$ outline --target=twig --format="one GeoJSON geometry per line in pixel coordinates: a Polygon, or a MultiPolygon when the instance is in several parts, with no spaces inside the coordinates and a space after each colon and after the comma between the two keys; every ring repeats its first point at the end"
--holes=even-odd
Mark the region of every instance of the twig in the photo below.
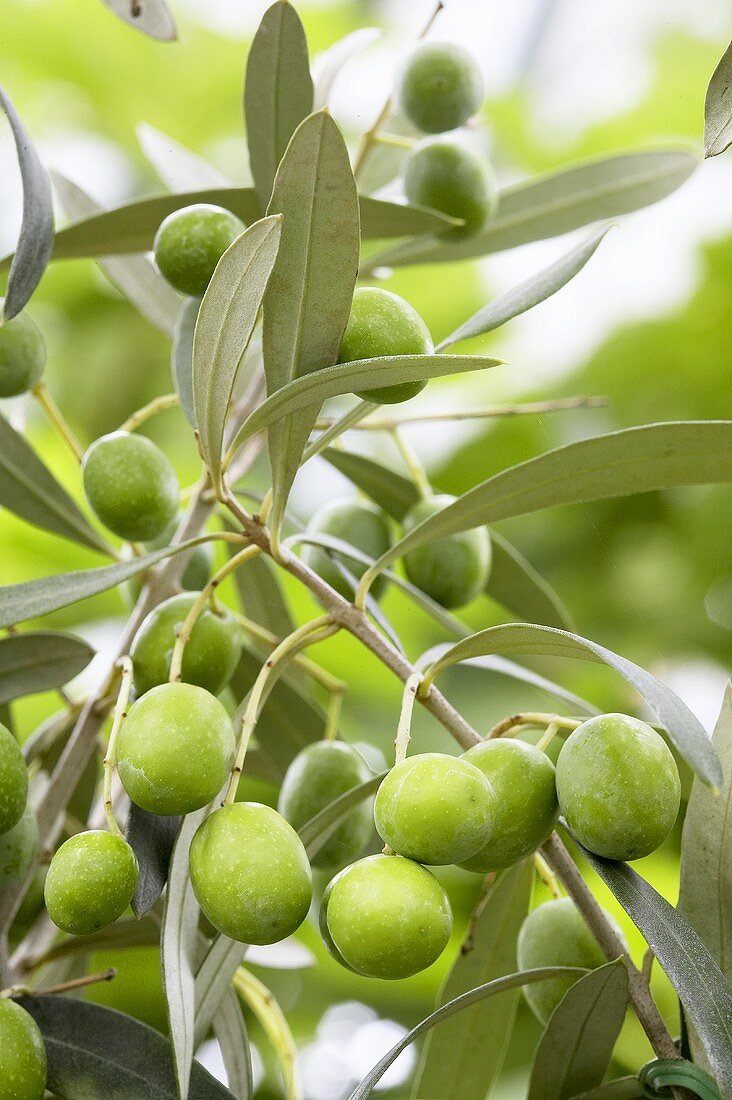
{"type": "Polygon", "coordinates": [[[179,405],[179,400],[177,394],[172,393],[157,397],[131,415],[120,427],[119,431],[133,432],[142,424],[153,416],[161,412],[179,405]]]}
{"type": "MultiPolygon", "coordinates": [[[[405,412],[397,416],[386,416],[382,415],[364,419],[357,423],[349,424],[342,430],[371,431],[390,431],[396,427],[401,427],[422,423],[457,422],[476,419],[487,419],[541,414],[583,408],[605,407],[608,403],[608,399],[602,396],[588,396],[578,395],[560,399],[504,405],[479,406],[471,408],[441,412],[405,412]]],[[[326,432],[341,421],[328,418],[320,418],[314,428],[326,432]]]]}
{"type": "Polygon", "coordinates": [[[61,438],[71,451],[76,461],[80,463],[84,455],[84,449],[53,399],[45,383],[40,381],[33,388],[32,393],[43,409],[49,420],[61,438]]]}

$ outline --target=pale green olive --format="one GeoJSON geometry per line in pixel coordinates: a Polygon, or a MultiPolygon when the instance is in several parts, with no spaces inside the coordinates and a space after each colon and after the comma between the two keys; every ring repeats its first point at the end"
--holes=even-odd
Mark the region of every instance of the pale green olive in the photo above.
{"type": "Polygon", "coordinates": [[[46,1063],[46,1052],[41,1032],[34,1020],[26,1010],[10,998],[1,998],[0,1004],[0,1100],[43,1100],[47,1078],[46,1063]]]}
{"type": "Polygon", "coordinates": [[[105,927],[117,920],[129,905],[136,889],[139,872],[137,860],[131,848],[123,838],[104,831],[90,831],[74,835],[61,846],[54,856],[49,868],[44,891],[46,905],[50,918],[61,930],[74,935],[88,935],[105,927]]]}
{"type": "Polygon", "coordinates": [[[16,825],[20,819],[27,802],[28,788],[28,778],[26,764],[20,748],[14,736],[4,725],[0,724],[0,833],[6,832],[16,825]]]}

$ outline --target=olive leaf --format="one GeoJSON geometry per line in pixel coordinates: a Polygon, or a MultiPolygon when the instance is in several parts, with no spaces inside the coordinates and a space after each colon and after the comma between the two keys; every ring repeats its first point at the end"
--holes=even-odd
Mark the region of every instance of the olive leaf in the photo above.
{"type": "Polygon", "coordinates": [[[539,622],[546,625],[567,628],[573,626],[571,617],[558,595],[551,586],[534,568],[513,545],[495,531],[491,529],[492,558],[490,571],[485,589],[487,595],[520,617],[530,622],[539,622]]]}
{"type": "Polygon", "coordinates": [[[359,805],[377,791],[388,772],[382,772],[345,792],[322,809],[318,814],[302,825],[298,832],[310,860],[314,859],[333,834],[359,805]]]}
{"type": "Polygon", "coordinates": [[[383,33],[379,28],[369,27],[362,27],[346,35],[329,48],[315,57],[312,64],[313,90],[314,96],[313,109],[318,110],[327,106],[333,86],[343,68],[354,55],[380,38],[383,33]]]}
{"type": "Polygon", "coordinates": [[[4,704],[17,698],[61,687],[81,672],[89,664],[95,652],[85,641],[69,633],[38,631],[11,635],[0,639],[0,703],[4,704]]]}
{"type": "Polygon", "coordinates": [[[166,187],[172,192],[198,188],[202,189],[232,186],[226,177],[201,157],[166,134],[146,123],[142,123],[137,128],[136,132],[142,151],[166,187]]]}
{"type": "Polygon", "coordinates": [[[137,886],[131,904],[133,911],[138,919],[148,913],[163,892],[166,884],[173,851],[181,823],[181,817],[152,814],[131,802],[125,829],[125,838],[132,848],[138,861],[139,875],[137,886]]]}
{"type": "MultiPolygon", "coordinates": [[[[489,1090],[500,1074],[511,1035],[519,999],[518,986],[510,995],[477,1003],[464,1014],[454,1016],[426,1037],[412,1095],[425,1100],[459,1096],[462,1100],[484,1100],[489,1090]]],[[[516,965],[516,944],[521,924],[528,911],[531,895],[533,871],[531,861],[523,861],[499,876],[490,888],[487,897],[481,896],[471,921],[461,950],[440,992],[440,1002],[444,1004],[471,989],[512,972],[516,965]]]]}
{"type": "Polygon", "coordinates": [[[277,256],[281,231],[281,217],[275,215],[256,222],[236,239],[219,260],[200,305],[193,342],[192,375],[194,409],[201,449],[215,488],[220,485],[221,459],[225,425],[237,373],[252,336],[277,256]]]}
{"type": "Polygon", "coordinates": [[[615,960],[590,972],[570,987],[550,1018],[535,1053],[528,1096],[528,1100],[566,1100],[599,1085],[602,1081],[612,1058],[613,1049],[624,1020],[629,1001],[627,970],[622,960],[615,960]]]}
{"type": "Polygon", "coordinates": [[[722,1100],[717,1084],[702,1068],[686,1060],[673,1058],[674,1059],[656,1059],[644,1066],[639,1073],[639,1080],[644,1089],[644,1095],[656,1095],[663,1096],[674,1090],[674,1085],[688,1091],[704,1100],[722,1100]]]}
{"type": "Polygon", "coordinates": [[[238,567],[234,575],[235,583],[243,609],[249,618],[271,632],[279,639],[283,639],[294,630],[295,626],[284,595],[278,574],[270,561],[263,555],[256,555],[238,567]]]}
{"type": "Polygon", "coordinates": [[[237,970],[243,959],[247,949],[245,945],[231,939],[223,934],[218,934],[206,949],[195,976],[195,1032],[196,1044],[203,1041],[237,970]]]}
{"type": "Polygon", "coordinates": [[[0,312],[0,323],[11,320],[25,307],[44,273],[53,247],[54,233],[52,197],[50,180],[10,99],[0,85],[0,106],[9,121],[15,144],[23,191],[23,212],[16,252],[11,265],[4,303],[0,312]]]}
{"type": "Polygon", "coordinates": [[[419,501],[420,496],[414,482],[371,458],[349,451],[329,447],[321,453],[322,457],[366,494],[389,515],[401,523],[407,513],[419,501]]]}
{"type": "Polygon", "coordinates": [[[4,417],[0,416],[0,504],[27,522],[65,538],[106,554],[111,552],[106,542],[90,525],[73,500],[25,440],[4,417]]]}
{"type": "Polygon", "coordinates": [[[247,1029],[241,1004],[234,990],[228,989],[221,1000],[212,1024],[215,1035],[218,1042],[229,1088],[237,1100],[252,1100],[254,1087],[253,1083],[251,1059],[247,1029]]]}
{"type": "Polygon", "coordinates": [[[706,93],[704,109],[704,154],[706,158],[715,156],[725,151],[732,142],[732,43],[730,43],[718,64],[710,80],[706,93]]]}
{"type": "Polygon", "coordinates": [[[148,916],[141,919],[121,919],[106,928],[82,938],[70,937],[62,940],[42,955],[44,964],[81,953],[98,952],[134,948],[158,946],[160,938],[160,929],[157,921],[148,916]]]}
{"type": "Polygon", "coordinates": [[[174,388],[182,410],[191,426],[195,429],[197,425],[193,391],[193,349],[195,329],[201,302],[199,298],[187,298],[180,307],[175,325],[171,351],[171,374],[174,388]]]}
{"type": "Polygon", "coordinates": [[[126,23],[153,38],[162,41],[171,41],[177,37],[174,21],[164,0],[140,0],[136,3],[125,0],[102,0],[103,4],[122,20],[126,23]]]}

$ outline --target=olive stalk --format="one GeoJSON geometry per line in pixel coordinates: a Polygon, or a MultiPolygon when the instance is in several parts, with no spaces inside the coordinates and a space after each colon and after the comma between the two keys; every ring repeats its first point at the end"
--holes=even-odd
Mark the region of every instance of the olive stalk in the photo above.
{"type": "Polygon", "coordinates": [[[177,394],[171,393],[156,397],[147,404],[134,412],[120,427],[119,431],[133,432],[146,421],[159,413],[179,405],[179,400],[177,394]]]}
{"type": "MultiPolygon", "coordinates": [[[[541,415],[546,413],[583,408],[605,407],[608,401],[604,397],[579,395],[560,399],[514,404],[482,406],[446,411],[427,411],[405,412],[399,415],[381,415],[370,418],[366,414],[357,421],[339,430],[374,431],[390,431],[394,428],[423,423],[456,422],[479,419],[488,419],[529,415],[541,415]]],[[[338,419],[322,418],[316,422],[315,428],[325,433],[344,422],[348,414],[338,419]]],[[[322,441],[322,435],[314,446],[319,446],[322,441]]],[[[362,406],[355,406],[350,412],[358,410],[362,406]]]]}
{"type": "Polygon", "coordinates": [[[113,812],[112,787],[114,772],[116,766],[119,737],[124,720],[126,718],[132,686],[133,670],[132,662],[129,656],[123,656],[117,663],[121,673],[119,691],[114,711],[113,721],[103,764],[103,802],[105,815],[110,833],[123,838],[123,834],[113,812]]]}
{"type": "Polygon", "coordinates": [[[404,688],[401,709],[395,741],[395,765],[401,763],[406,757],[411,737],[411,727],[414,705],[421,677],[420,673],[413,673],[408,679],[404,688]]]}
{"type": "Polygon", "coordinates": [[[234,976],[233,984],[237,993],[258,1020],[276,1053],[283,1075],[286,1100],[301,1100],[302,1092],[297,1069],[297,1047],[284,1014],[271,991],[250,972],[243,967],[239,967],[234,976]]]}
{"type": "Polygon", "coordinates": [[[399,427],[395,425],[389,432],[404,462],[411,479],[422,500],[428,499],[432,493],[432,489],[424,467],[419,457],[400,432],[399,427]]]}
{"type": "Polygon", "coordinates": [[[32,393],[42,408],[48,419],[60,437],[71,451],[76,461],[81,463],[84,455],[84,449],[50,394],[48,388],[43,381],[39,381],[32,389],[32,393]]]}

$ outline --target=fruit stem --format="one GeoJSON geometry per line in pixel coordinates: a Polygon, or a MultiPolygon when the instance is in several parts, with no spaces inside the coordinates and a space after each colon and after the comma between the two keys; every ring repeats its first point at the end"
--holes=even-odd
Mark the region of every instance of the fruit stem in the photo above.
{"type": "MultiPolygon", "coordinates": [[[[539,415],[551,412],[583,408],[603,407],[607,405],[607,399],[601,396],[590,396],[579,395],[560,399],[516,404],[481,406],[442,412],[438,411],[405,412],[397,416],[380,416],[347,425],[351,430],[364,431],[390,431],[395,427],[420,423],[451,422],[478,419],[486,419],[527,415],[539,415]]],[[[345,417],[336,420],[321,418],[316,423],[316,429],[325,432],[341,423],[345,417]]],[[[317,442],[316,446],[321,443],[322,435],[317,442]]]]}
{"type": "Polygon", "coordinates": [[[432,488],[423,465],[416,452],[403,436],[397,425],[388,430],[402,457],[411,478],[423,501],[427,499],[432,495],[432,488]]]}
{"type": "Polygon", "coordinates": [[[411,738],[411,725],[415,701],[421,679],[421,673],[414,673],[408,679],[404,687],[401,709],[395,741],[395,764],[401,763],[406,757],[411,738]]]}
{"type": "MultiPolygon", "coordinates": [[[[512,736],[522,727],[546,727],[548,733],[550,727],[555,726],[553,737],[560,729],[572,732],[582,723],[583,719],[568,718],[554,714],[531,712],[523,712],[506,717],[491,728],[486,736],[486,740],[504,736],[512,736]]],[[[432,673],[432,669],[428,669],[425,675],[425,680],[430,676],[430,683],[436,673],[432,673]]]]}
{"type": "Polygon", "coordinates": [[[179,405],[179,400],[177,394],[171,393],[157,397],[136,411],[120,426],[119,431],[133,432],[142,424],[153,416],[159,413],[179,405]]]}
{"type": "Polygon", "coordinates": [[[542,855],[537,851],[533,858],[534,866],[536,873],[555,899],[560,898],[561,894],[559,887],[558,880],[542,855]]]}
{"type": "Polygon", "coordinates": [[[76,461],[81,463],[84,455],[84,450],[59,408],[56,404],[44,382],[40,381],[32,388],[32,393],[43,409],[48,419],[62,439],[72,452],[76,461]]]}
{"type": "Polygon", "coordinates": [[[109,829],[112,834],[122,838],[123,834],[114,816],[112,800],[112,785],[117,756],[117,750],[120,731],[127,712],[132,685],[133,671],[132,661],[129,656],[124,656],[117,661],[117,666],[121,671],[121,680],[113,717],[113,721],[103,765],[104,776],[103,783],[103,790],[104,810],[109,829]]]}
{"type": "Polygon", "coordinates": [[[284,1080],[286,1100],[302,1100],[302,1091],[297,1070],[297,1047],[286,1019],[277,1001],[269,989],[244,967],[239,967],[234,976],[233,985],[238,995],[250,1009],[259,1022],[273,1047],[277,1056],[284,1080]]]}
{"type": "Polygon", "coordinates": [[[558,731],[559,727],[556,720],[548,725],[546,731],[537,743],[536,748],[540,751],[544,752],[551,742],[558,731]]]}
{"type": "Polygon", "coordinates": [[[305,449],[301,462],[301,466],[314,457],[320,454],[333,442],[338,439],[348,430],[355,428],[378,406],[372,402],[360,401],[338,418],[316,422],[316,429],[322,431],[321,435],[305,449]]]}
{"type": "MultiPolygon", "coordinates": [[[[292,660],[317,683],[326,689],[331,694],[339,692],[344,695],[347,688],[346,682],[334,676],[320,665],[303,654],[298,654],[292,660]]],[[[228,612],[238,621],[244,630],[273,649],[281,643],[282,639],[262,626],[233,609],[227,608],[228,612]]]]}
{"type": "Polygon", "coordinates": [[[380,144],[403,149],[409,151],[415,144],[417,139],[382,131],[374,135],[374,141],[380,144]]]}
{"type": "Polygon", "coordinates": [[[324,734],[324,739],[328,741],[336,740],[338,732],[341,713],[346,686],[342,681],[339,685],[330,689],[330,695],[327,713],[327,719],[324,734]]]}
{"type": "Polygon", "coordinates": [[[41,990],[42,994],[57,994],[85,987],[94,984],[113,980],[117,975],[117,971],[113,966],[106,970],[67,981],[41,990]]]}

